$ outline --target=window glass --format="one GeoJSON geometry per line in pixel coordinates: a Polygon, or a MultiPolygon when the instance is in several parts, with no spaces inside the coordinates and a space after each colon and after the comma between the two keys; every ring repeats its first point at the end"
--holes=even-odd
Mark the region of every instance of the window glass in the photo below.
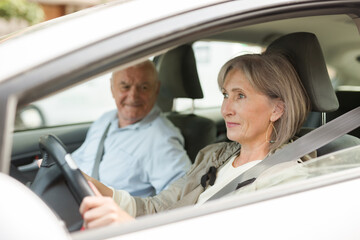
{"type": "MultiPolygon", "coordinates": [[[[228,42],[208,41],[198,41],[193,44],[193,47],[197,64],[198,72],[202,88],[204,94],[204,98],[195,100],[194,104],[195,108],[207,108],[218,107],[221,105],[223,97],[217,85],[217,76],[220,69],[223,64],[230,59],[236,56],[251,53],[260,53],[263,49],[258,46],[253,46],[245,44],[228,42]]],[[[183,111],[192,108],[192,101],[188,99],[176,99],[176,111],[183,111]]]]}
{"type": "Polygon", "coordinates": [[[110,85],[110,80],[111,74],[106,74],[94,79],[51,96],[35,102],[25,107],[18,112],[15,125],[15,130],[21,130],[33,128],[49,127],[61,125],[93,121],[105,112],[110,110],[116,108],[114,101],[111,94],[110,85]]]}

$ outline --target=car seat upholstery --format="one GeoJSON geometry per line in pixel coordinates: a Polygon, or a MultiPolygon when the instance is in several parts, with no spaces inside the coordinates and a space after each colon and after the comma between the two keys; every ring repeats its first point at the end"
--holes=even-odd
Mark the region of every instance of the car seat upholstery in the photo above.
{"type": "Polygon", "coordinates": [[[320,112],[311,111],[308,115],[306,121],[304,122],[303,127],[316,128],[321,126],[322,124],[322,113],[320,112]]]}
{"type": "Polygon", "coordinates": [[[193,162],[199,150],[208,145],[215,142],[216,138],[216,123],[210,119],[204,117],[198,116],[193,113],[188,114],[184,114],[173,111],[174,99],[179,98],[202,99],[203,95],[198,75],[194,53],[191,45],[182,45],[165,53],[156,59],[156,65],[158,72],[161,85],[157,103],[162,110],[167,113],[168,119],[173,122],[173,124],[179,128],[185,140],[185,148],[191,161],[193,162]]]}
{"type": "MultiPolygon", "coordinates": [[[[333,112],[327,113],[327,120],[329,121],[353,109],[359,106],[360,104],[360,91],[338,91],[340,90],[336,91],[336,95],[338,99],[339,103],[339,107],[338,110],[333,112]]],[[[348,134],[358,137],[356,138],[360,138],[360,127],[358,127],[358,128],[350,132],[348,134]]]]}
{"type": "MultiPolygon", "coordinates": [[[[317,38],[314,34],[305,32],[300,32],[296,33],[292,33],[279,38],[269,45],[267,51],[270,52],[275,52],[284,54],[290,61],[296,70],[306,90],[311,102],[311,110],[314,112],[332,112],[338,109],[339,104],[333,88],[327,71],[325,62],[319,42],[317,38]]],[[[318,149],[318,156],[320,156],[331,152],[360,144],[360,139],[350,135],[347,134],[318,149]]],[[[300,137],[313,129],[305,128],[298,133],[300,137]]]]}

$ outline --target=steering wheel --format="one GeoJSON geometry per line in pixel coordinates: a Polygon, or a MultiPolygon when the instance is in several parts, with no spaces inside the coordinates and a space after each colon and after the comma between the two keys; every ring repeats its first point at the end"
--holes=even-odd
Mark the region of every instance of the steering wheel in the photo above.
{"type": "Polygon", "coordinates": [[[46,202],[59,216],[65,223],[69,231],[79,230],[82,225],[82,218],[79,212],[79,207],[84,197],[89,196],[95,196],[87,181],[75,164],[63,143],[54,135],[46,135],[41,137],[40,136],[39,144],[40,150],[42,154],[43,160],[39,170],[30,188],[46,202]]]}

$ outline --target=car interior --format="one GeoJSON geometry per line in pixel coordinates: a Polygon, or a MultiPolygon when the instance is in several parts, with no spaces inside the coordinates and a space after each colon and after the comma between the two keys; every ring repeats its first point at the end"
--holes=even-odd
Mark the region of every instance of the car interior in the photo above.
{"type": "Polygon", "coordinates": [[[208,145],[216,142],[217,130],[216,124],[213,120],[195,115],[192,108],[191,113],[182,113],[174,111],[174,99],[179,98],[188,98],[192,100],[203,98],[203,93],[198,75],[195,56],[191,45],[182,45],[165,53],[157,58],[156,57],[155,63],[158,70],[161,86],[157,103],[160,108],[166,113],[168,118],[174,125],[180,129],[185,141],[185,148],[191,161],[194,162],[197,153],[203,148],[208,145]]]}
{"type": "MultiPolygon", "coordinates": [[[[194,47],[197,41],[210,42],[239,43],[243,45],[258,46],[263,50],[269,47],[272,51],[285,53],[294,65],[311,100],[312,112],[298,135],[299,138],[323,124],[360,105],[360,70],[359,66],[360,56],[360,44],[358,30],[350,17],[345,15],[336,15],[313,16],[288,19],[283,19],[236,28],[177,46],[158,56],[154,56],[153,60],[157,68],[161,85],[158,104],[169,119],[179,128],[185,139],[185,148],[192,162],[199,150],[210,144],[223,141],[229,141],[226,137],[226,128],[219,111],[220,106],[206,109],[196,106],[197,101],[206,95],[204,82],[200,80],[199,68],[200,62],[194,47]],[[190,107],[185,110],[178,110],[176,104],[178,98],[191,100],[190,107]]],[[[39,111],[42,118],[41,126],[15,131],[13,139],[11,175],[23,183],[31,186],[38,172],[36,160],[42,157],[38,144],[39,138],[45,134],[54,134],[63,142],[67,151],[72,152],[81,145],[84,140],[91,121],[50,126],[44,125],[46,121],[46,114],[36,102],[32,105],[39,111]]],[[[318,149],[318,156],[354,146],[360,145],[360,127],[318,149]]],[[[205,47],[205,58],[210,56],[205,47]]],[[[227,57],[232,57],[234,53],[229,53],[227,57]]],[[[78,225],[73,229],[78,230],[78,225]]]]}

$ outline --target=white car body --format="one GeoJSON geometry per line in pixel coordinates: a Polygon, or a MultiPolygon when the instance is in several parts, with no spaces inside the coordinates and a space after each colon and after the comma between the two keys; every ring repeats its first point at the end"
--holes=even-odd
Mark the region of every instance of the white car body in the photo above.
{"type": "MultiPolygon", "coordinates": [[[[237,21],[239,27],[257,23],[257,19],[251,17],[258,14],[264,22],[269,11],[269,16],[279,14],[275,19],[284,19],[302,15],[307,10],[309,15],[312,8],[321,9],[336,13],[334,6],[341,5],[341,1],[292,1],[288,0],[264,1],[242,0],[243,1],[189,0],[176,1],[162,0],[140,0],[136,1],[118,1],[89,9],[40,24],[2,38],[0,44],[0,188],[3,192],[0,203],[0,239],[9,239],[118,239],[223,239],[228,238],[253,239],[360,239],[360,229],[357,225],[360,220],[360,195],[356,192],[360,187],[360,167],[356,167],[299,182],[295,182],[242,196],[221,199],[202,206],[184,208],[140,218],[134,222],[91,230],[69,233],[51,210],[34,194],[27,187],[16,182],[8,176],[13,140],[14,121],[17,105],[24,105],[103,73],[112,71],[116,67],[122,68],[151,56],[163,53],[168,49],[194,39],[203,38],[218,32],[237,21]],[[113,48],[106,47],[100,48],[102,44],[113,48]],[[287,12],[289,6],[292,10],[287,12]],[[221,8],[222,12],[216,12],[221,8]]],[[[352,4],[356,4],[355,12],[360,11],[360,1],[343,1],[346,9],[351,9],[352,4]]],[[[359,158],[360,147],[342,151],[359,158]]],[[[360,46],[350,53],[354,57],[360,55],[360,46]]],[[[354,15],[354,20],[360,27],[359,16],[354,15]]]]}

